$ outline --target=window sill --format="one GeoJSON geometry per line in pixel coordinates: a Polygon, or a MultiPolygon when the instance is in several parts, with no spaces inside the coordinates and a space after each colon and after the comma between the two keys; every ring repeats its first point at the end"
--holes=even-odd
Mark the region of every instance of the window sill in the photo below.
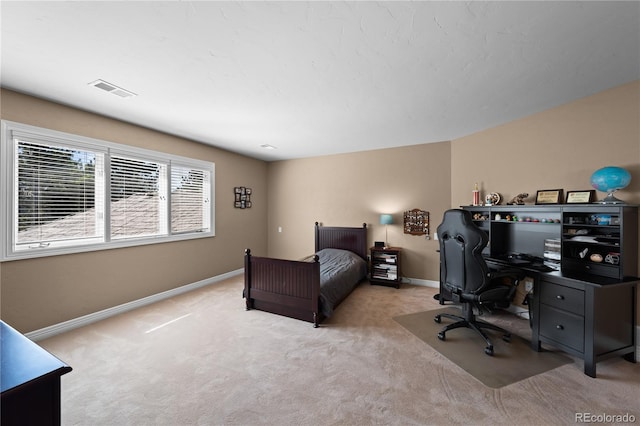
{"type": "Polygon", "coordinates": [[[210,238],[216,236],[212,230],[208,232],[183,234],[168,236],[148,237],[136,239],[117,240],[106,243],[89,244],[80,246],[49,248],[45,248],[27,249],[9,254],[3,254],[0,258],[0,262],[4,262],[54,256],[75,254],[98,251],[141,246],[205,238],[210,238]]]}

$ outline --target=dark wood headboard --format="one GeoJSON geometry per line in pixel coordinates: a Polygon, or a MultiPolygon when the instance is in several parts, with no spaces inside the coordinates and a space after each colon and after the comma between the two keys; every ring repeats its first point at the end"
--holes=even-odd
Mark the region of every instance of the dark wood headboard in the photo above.
{"type": "Polygon", "coordinates": [[[361,228],[352,227],[325,227],[316,222],[315,225],[315,253],[325,248],[334,248],[348,250],[357,254],[366,261],[368,252],[367,241],[367,226],[364,222],[361,228]]]}

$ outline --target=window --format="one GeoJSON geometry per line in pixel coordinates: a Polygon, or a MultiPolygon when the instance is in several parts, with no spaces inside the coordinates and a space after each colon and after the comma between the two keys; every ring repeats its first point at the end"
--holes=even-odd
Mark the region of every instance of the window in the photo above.
{"type": "Polygon", "coordinates": [[[0,196],[2,200],[0,211],[3,240],[0,252],[0,260],[8,260],[203,237],[214,236],[214,212],[213,199],[214,163],[195,160],[10,122],[2,121],[0,196]]]}
{"type": "Polygon", "coordinates": [[[211,191],[210,184],[210,173],[204,170],[191,168],[188,165],[182,166],[176,165],[171,168],[171,233],[177,233],[200,232],[206,229],[207,225],[210,221],[210,209],[207,208],[211,191]]]}
{"type": "Polygon", "coordinates": [[[116,239],[143,236],[163,235],[167,233],[165,214],[167,208],[166,197],[166,164],[113,155],[110,164],[110,196],[111,238],[116,239]]]}

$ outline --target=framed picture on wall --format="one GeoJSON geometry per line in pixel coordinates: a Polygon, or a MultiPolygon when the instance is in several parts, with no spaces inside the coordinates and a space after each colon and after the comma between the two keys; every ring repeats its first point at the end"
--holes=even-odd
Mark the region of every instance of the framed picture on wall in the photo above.
{"type": "Polygon", "coordinates": [[[234,187],[234,197],[235,195],[234,203],[234,207],[240,209],[251,208],[252,204],[251,199],[252,189],[247,187],[234,187]]]}

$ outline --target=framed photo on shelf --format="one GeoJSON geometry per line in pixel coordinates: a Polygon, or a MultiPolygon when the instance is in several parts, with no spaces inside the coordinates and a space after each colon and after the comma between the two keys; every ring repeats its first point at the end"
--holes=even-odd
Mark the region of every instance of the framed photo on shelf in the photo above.
{"type": "Polygon", "coordinates": [[[538,190],[537,192],[535,204],[537,205],[542,204],[560,204],[563,200],[563,189],[552,189],[550,190],[538,190]]]}
{"type": "Polygon", "coordinates": [[[592,203],[595,198],[595,190],[585,190],[581,191],[567,191],[565,204],[577,203],[582,204],[588,203],[592,203]]]}

